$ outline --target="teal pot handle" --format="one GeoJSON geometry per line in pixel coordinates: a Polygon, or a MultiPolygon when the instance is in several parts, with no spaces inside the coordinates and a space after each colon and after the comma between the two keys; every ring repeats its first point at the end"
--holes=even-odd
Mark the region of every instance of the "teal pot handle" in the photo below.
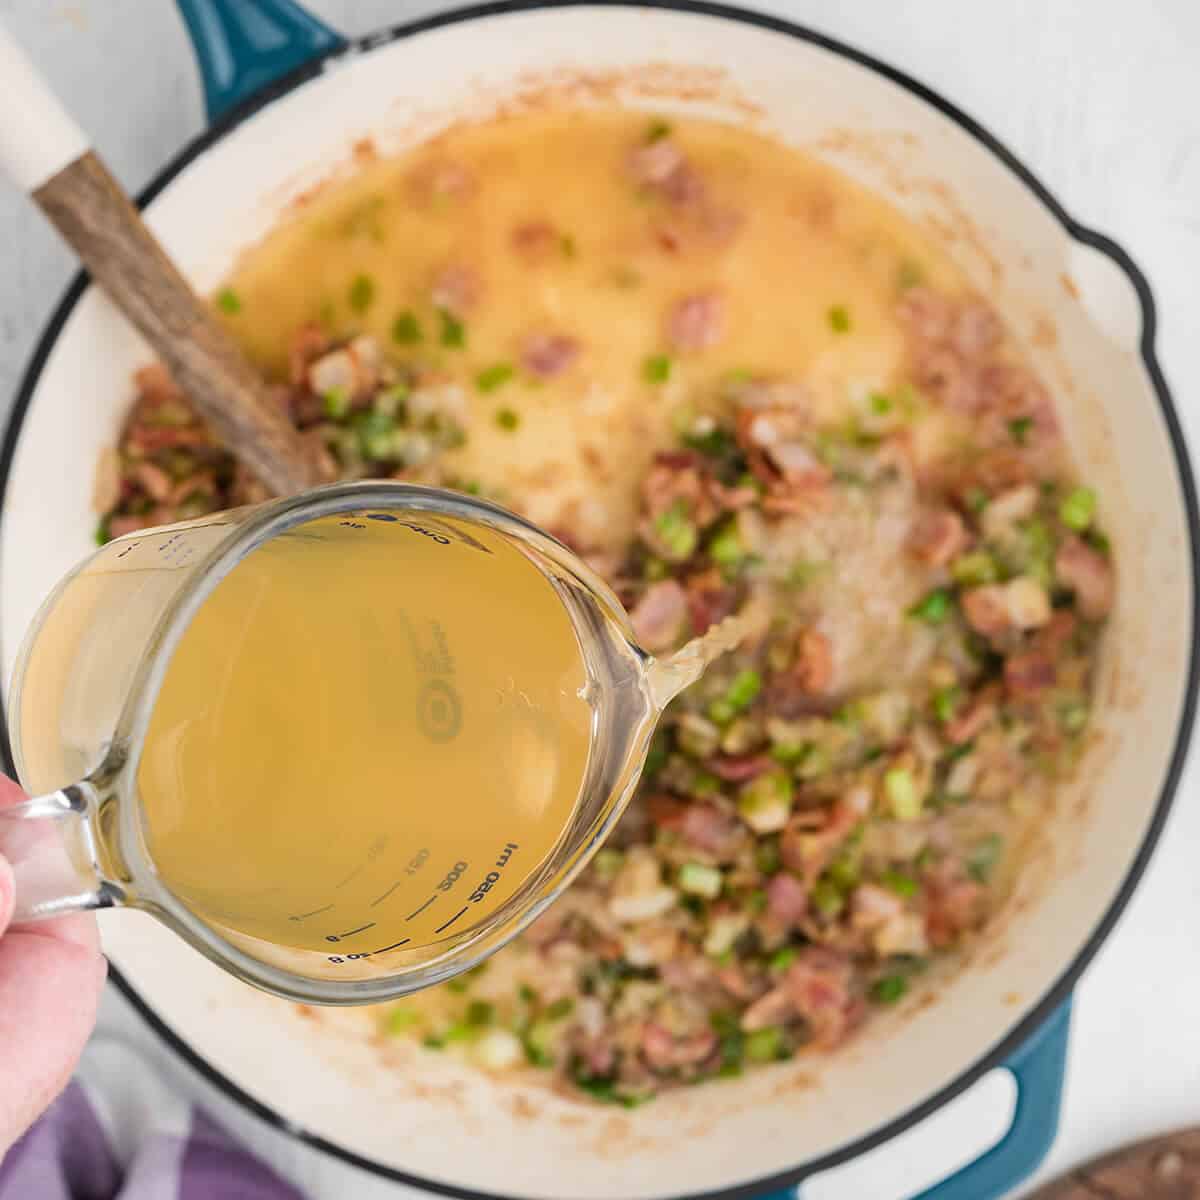
{"type": "MultiPolygon", "coordinates": [[[[998,1143],[943,1181],[919,1193],[910,1200],[997,1200],[1030,1176],[1042,1162],[1052,1146],[1058,1129],[1069,1036],[1071,1005],[1069,998],[1026,1042],[1011,1055],[1001,1068],[1010,1072],[1016,1085],[1017,1099],[1011,1126],[998,1143]]],[[[803,1187],[760,1197],[759,1200],[803,1200],[803,1187]]]]}
{"type": "Polygon", "coordinates": [[[270,85],[299,67],[346,45],[345,39],[291,0],[176,0],[192,42],[200,70],[209,122],[216,122],[252,95],[270,85]]]}

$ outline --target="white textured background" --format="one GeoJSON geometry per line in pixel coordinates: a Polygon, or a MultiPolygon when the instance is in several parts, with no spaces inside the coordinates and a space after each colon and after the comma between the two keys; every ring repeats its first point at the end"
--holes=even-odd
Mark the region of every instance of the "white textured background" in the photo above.
{"type": "MultiPolygon", "coordinates": [[[[978,0],[779,0],[761,6],[840,38],[903,68],[948,96],[1004,140],[1080,220],[1120,240],[1150,277],[1160,311],[1160,357],[1190,430],[1200,412],[1200,0],[1009,0],[985,5],[978,0]]],[[[1200,1120],[1200,783],[1191,771],[1146,882],[1079,990],[1062,1132],[1045,1174],[1124,1141],[1200,1120]]],[[[204,124],[198,82],[181,24],[168,0],[0,0],[0,16],[27,47],[128,188],[138,190],[204,124]]],[[[73,271],[69,258],[24,199],[0,187],[0,413],[6,411],[34,341],[73,271]]],[[[978,1145],[1003,1118],[1009,1095],[995,1078],[912,1135],[808,1188],[805,1200],[896,1200],[931,1181],[973,1141],[978,1145]]],[[[195,1094],[313,1197],[381,1200],[414,1193],[376,1180],[301,1147],[229,1104],[152,1039],[119,997],[111,995],[103,1017],[104,1028],[145,1047],[170,1082],[195,1094]]],[[[426,0],[311,0],[309,7],[335,27],[356,35],[449,6],[426,0]]]]}

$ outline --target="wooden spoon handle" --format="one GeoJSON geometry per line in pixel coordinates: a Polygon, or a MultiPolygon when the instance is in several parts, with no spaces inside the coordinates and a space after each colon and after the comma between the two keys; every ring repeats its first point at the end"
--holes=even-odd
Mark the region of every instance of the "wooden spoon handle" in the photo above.
{"type": "Polygon", "coordinates": [[[26,55],[0,25],[0,78],[5,84],[0,107],[0,167],[31,194],[106,293],[139,330],[168,367],[178,385],[229,448],[275,493],[286,494],[320,483],[315,451],[302,439],[210,309],[199,299],[161,248],[122,189],[88,145],[86,137],[50,91],[26,55]]]}
{"type": "Polygon", "coordinates": [[[143,222],[134,206],[97,156],[90,150],[32,193],[35,200],[114,303],[140,331],[167,366],[176,383],[225,444],[274,492],[285,495],[319,483],[314,455],[209,307],[195,294],[143,222]]]}

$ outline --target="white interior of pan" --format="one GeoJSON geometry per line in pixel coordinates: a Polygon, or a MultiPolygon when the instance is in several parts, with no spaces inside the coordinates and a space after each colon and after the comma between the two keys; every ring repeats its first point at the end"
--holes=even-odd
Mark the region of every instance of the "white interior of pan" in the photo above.
{"type": "MultiPolygon", "coordinates": [[[[257,115],[194,162],[151,207],[152,224],[199,286],[212,286],[240,248],[262,233],[290,197],[344,159],[353,138],[373,133],[385,147],[498,96],[532,74],[620,71],[650,63],[674,63],[726,81],[762,111],[762,124],[886,191],[906,180],[897,202],[919,217],[938,216],[946,243],[1027,340],[1060,397],[1061,411],[1085,473],[1098,484],[1120,567],[1121,590],[1101,683],[1103,739],[1081,784],[1047,825],[1049,881],[935,1003],[897,1014],[829,1063],[788,1064],[740,1081],[687,1090],[630,1113],[573,1105],[526,1085],[501,1085],[418,1051],[376,1048],[352,1034],[353,1014],[302,1015],[231,980],[143,915],[117,912],[103,917],[108,954],[151,1006],[212,1066],[287,1119],[371,1160],[446,1183],[492,1193],[547,1197],[652,1197],[707,1191],[788,1170],[870,1132],[946,1085],[1003,1038],[1064,972],[1113,901],[1150,822],[1178,725],[1190,642],[1191,554],[1176,465],[1153,393],[1136,353],[1138,309],[1124,276],[1070,237],[1022,184],[959,127],[891,82],[828,51],[748,24],[660,10],[574,8],[503,16],[448,27],[349,58],[257,115]],[[1057,345],[1045,344],[1044,319],[1053,319],[1057,345]],[[1080,300],[1068,295],[1064,274],[1083,288],[1080,300]],[[980,245],[1004,267],[993,273],[980,245]]],[[[115,434],[141,348],[108,306],[90,291],[69,319],[36,388],[13,467],[0,531],[3,572],[0,619],[6,678],[23,631],[42,595],[92,544],[91,490],[96,456],[115,434]]],[[[690,105],[748,120],[718,98],[690,105]]],[[[659,96],[655,108],[688,108],[659,96]]]]}

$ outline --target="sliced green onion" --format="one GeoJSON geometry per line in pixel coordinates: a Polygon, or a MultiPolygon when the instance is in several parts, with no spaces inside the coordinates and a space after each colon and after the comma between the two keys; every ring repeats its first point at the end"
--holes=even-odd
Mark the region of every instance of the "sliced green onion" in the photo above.
{"type": "Polygon", "coordinates": [[[980,488],[972,488],[967,493],[965,499],[967,505],[970,510],[977,515],[983,512],[990,502],[990,498],[987,492],[980,488]]]}
{"type": "Polygon", "coordinates": [[[111,514],[107,514],[99,520],[94,535],[97,546],[103,546],[112,539],[111,528],[111,514]]]}
{"type": "Polygon", "coordinates": [[[927,594],[923,599],[912,606],[909,610],[909,616],[923,621],[931,625],[939,625],[944,622],[952,607],[952,599],[949,591],[938,589],[927,594]]]}
{"type": "Polygon", "coordinates": [[[1029,433],[1033,426],[1033,418],[1029,416],[1022,416],[1009,420],[1007,424],[1010,435],[1014,441],[1021,445],[1026,444],[1029,433]]]}
{"type": "Polygon", "coordinates": [[[726,430],[715,428],[705,433],[697,433],[685,432],[680,435],[682,443],[689,448],[696,450],[710,457],[719,458],[731,452],[736,444],[733,438],[726,430]]]}
{"type": "Polygon", "coordinates": [[[352,311],[360,315],[366,312],[372,304],[375,293],[375,284],[371,277],[361,273],[353,279],[348,294],[348,302],[352,311]]]}
{"type": "Polygon", "coordinates": [[[673,560],[682,561],[690,557],[697,547],[699,536],[696,527],[690,519],[687,506],[682,500],[678,500],[655,519],[655,531],[673,560]]]}
{"type": "Polygon", "coordinates": [[[672,361],[667,355],[656,355],[648,357],[644,361],[642,371],[643,380],[651,384],[662,384],[669,380],[672,368],[672,361]]]}
{"type": "Polygon", "coordinates": [[[799,743],[783,743],[773,746],[770,752],[771,757],[776,761],[787,766],[793,766],[801,762],[811,750],[813,743],[805,742],[799,743]]]}
{"type": "Polygon", "coordinates": [[[466,1014],[466,1023],[471,1026],[478,1027],[490,1025],[494,1021],[495,1012],[494,1007],[491,1003],[481,1000],[472,1000],[468,1006],[466,1014]]]}
{"type": "Polygon", "coordinates": [[[449,348],[461,349],[467,345],[467,337],[465,325],[452,313],[444,309],[439,309],[439,316],[441,324],[440,340],[442,345],[449,348]]]}
{"type": "Polygon", "coordinates": [[[814,906],[822,915],[829,917],[835,917],[844,909],[846,901],[843,892],[830,880],[823,878],[814,885],[811,895],[811,899],[814,906]]]}
{"type": "Polygon", "coordinates": [[[771,838],[758,843],[754,850],[755,864],[758,871],[764,875],[771,875],[779,869],[780,863],[780,852],[777,839],[771,838]]]}
{"type": "Polygon", "coordinates": [[[405,1006],[401,1005],[393,1008],[388,1012],[385,1021],[385,1027],[387,1032],[392,1035],[398,1035],[410,1032],[417,1025],[421,1023],[422,1017],[419,1011],[405,1006]]]}
{"type": "Polygon", "coordinates": [[[965,586],[978,586],[995,582],[999,579],[999,569],[994,559],[986,551],[975,551],[956,558],[950,567],[951,575],[958,584],[965,586]]]}
{"type": "Polygon", "coordinates": [[[905,898],[909,898],[915,895],[919,887],[915,879],[900,871],[893,869],[888,869],[881,875],[880,881],[883,886],[897,895],[905,898]]]}
{"type": "Polygon", "coordinates": [[[908,992],[908,981],[906,976],[902,974],[893,974],[881,978],[875,981],[870,990],[871,999],[876,1003],[883,1005],[888,1005],[896,1003],[908,992]]]}
{"type": "Polygon", "coordinates": [[[669,136],[672,130],[670,123],[661,118],[655,118],[648,125],[644,139],[647,144],[653,144],[669,136]]]}
{"type": "Polygon", "coordinates": [[[956,685],[940,689],[933,694],[932,701],[933,713],[940,722],[946,723],[952,720],[959,707],[962,697],[961,689],[956,685]]]}
{"type": "Polygon", "coordinates": [[[736,710],[741,711],[749,707],[762,691],[762,678],[760,672],[750,668],[740,671],[730,684],[725,694],[725,698],[736,710]]]}
{"type": "Polygon", "coordinates": [[[677,877],[678,886],[685,893],[707,899],[714,899],[720,894],[723,884],[723,876],[719,869],[703,864],[691,862],[680,867],[677,877]]]}
{"type": "Polygon", "coordinates": [[[856,855],[843,854],[833,861],[824,873],[842,892],[850,892],[860,882],[860,870],[856,855]]]}
{"type": "Polygon", "coordinates": [[[746,1035],[744,1045],[745,1056],[752,1061],[762,1063],[778,1060],[784,1054],[783,1033],[781,1027],[769,1026],[746,1035]]]}
{"type": "Polygon", "coordinates": [[[798,958],[798,950],[791,946],[785,946],[774,953],[768,961],[768,968],[773,971],[784,971],[798,958]]]}
{"type": "Polygon", "coordinates": [[[838,305],[830,308],[828,312],[828,318],[831,329],[836,333],[847,333],[850,329],[851,323],[848,311],[844,306],[838,305]]]}
{"type": "Polygon", "coordinates": [[[657,774],[666,764],[669,754],[669,750],[665,735],[661,734],[656,734],[649,747],[643,772],[643,777],[647,779],[657,774]]]}
{"type": "Polygon", "coordinates": [[[884,415],[890,412],[894,405],[893,400],[885,394],[881,393],[871,393],[869,397],[869,401],[871,409],[875,414],[884,415]]]}
{"type": "Polygon", "coordinates": [[[739,815],[756,834],[763,835],[781,831],[787,823],[791,815],[794,793],[792,781],[786,769],[776,769],[765,773],[743,785],[737,803],[739,815]]]}
{"type": "Polygon", "coordinates": [[[342,387],[335,387],[324,393],[321,398],[324,411],[329,418],[335,420],[342,420],[349,414],[351,407],[351,400],[347,390],[342,387]]]}
{"type": "Polygon", "coordinates": [[[746,556],[739,535],[736,520],[731,520],[721,525],[709,541],[707,548],[708,556],[719,566],[730,568],[737,566],[746,556]]]}
{"type": "Polygon", "coordinates": [[[922,800],[912,771],[902,767],[894,767],[885,772],[883,779],[885,793],[893,815],[898,821],[916,821],[922,816],[922,800]]]}
{"type": "Polygon", "coordinates": [[[1059,507],[1059,519],[1069,528],[1077,532],[1082,532],[1088,528],[1094,519],[1096,508],[1096,494],[1091,488],[1080,487],[1072,490],[1062,501],[1059,507]]]}
{"type": "Polygon", "coordinates": [[[1076,699],[1063,703],[1059,710],[1059,719],[1064,728],[1071,733],[1079,733],[1086,725],[1090,714],[1089,707],[1085,701],[1076,699]]]}
{"type": "Polygon", "coordinates": [[[412,311],[406,311],[399,314],[392,323],[391,336],[393,341],[401,345],[413,345],[422,341],[423,337],[421,326],[417,317],[412,311]]]}
{"type": "Polygon", "coordinates": [[[359,415],[355,425],[355,431],[361,452],[365,458],[373,460],[385,460],[393,457],[395,445],[396,421],[385,413],[370,410],[359,415]]]}
{"type": "Polygon", "coordinates": [[[476,374],[475,381],[478,390],[484,392],[492,392],[510,381],[516,373],[512,363],[500,362],[485,368],[476,374]]]}
{"type": "Polygon", "coordinates": [[[569,996],[563,996],[548,1006],[544,1014],[544,1019],[551,1021],[561,1020],[571,1015],[574,1009],[574,1000],[569,996]]]}
{"type": "Polygon", "coordinates": [[[519,427],[520,421],[520,416],[516,411],[510,408],[501,408],[495,412],[495,421],[497,426],[504,431],[514,431],[519,427]]]}
{"type": "Polygon", "coordinates": [[[221,311],[228,315],[235,315],[242,311],[242,302],[238,294],[231,287],[224,287],[216,294],[216,304],[221,311]]]}
{"type": "Polygon", "coordinates": [[[554,1049],[556,1044],[556,1036],[553,1023],[542,1020],[534,1022],[526,1032],[522,1040],[527,1059],[534,1067],[545,1068],[553,1067],[555,1061],[554,1049]]]}
{"type": "Polygon", "coordinates": [[[606,847],[597,852],[590,867],[594,873],[604,879],[611,879],[617,875],[624,863],[625,856],[622,851],[606,847]]]}
{"type": "Polygon", "coordinates": [[[998,834],[991,834],[977,842],[966,855],[967,872],[978,882],[986,882],[1003,853],[1005,840],[998,834]]]}

